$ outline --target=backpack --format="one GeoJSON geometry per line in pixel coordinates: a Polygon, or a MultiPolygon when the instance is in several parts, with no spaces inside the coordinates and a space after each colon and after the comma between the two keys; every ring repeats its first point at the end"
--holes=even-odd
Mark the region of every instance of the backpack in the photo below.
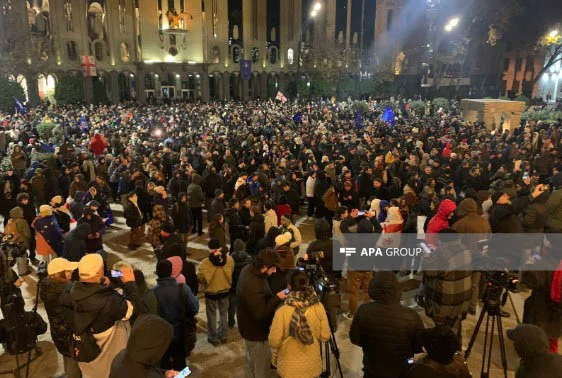
{"type": "Polygon", "coordinates": [[[20,236],[18,231],[17,230],[16,222],[12,220],[9,220],[5,228],[4,229],[4,234],[8,235],[12,235],[12,240],[15,241],[19,240],[19,238],[20,236]]]}
{"type": "MultiPolygon", "coordinates": [[[[96,359],[101,353],[101,349],[97,343],[93,335],[93,331],[90,324],[88,327],[78,334],[73,330],[72,334],[70,355],[75,361],[80,362],[88,363],[96,359]]],[[[76,314],[77,304],[73,302],[74,313],[76,314]]]]}

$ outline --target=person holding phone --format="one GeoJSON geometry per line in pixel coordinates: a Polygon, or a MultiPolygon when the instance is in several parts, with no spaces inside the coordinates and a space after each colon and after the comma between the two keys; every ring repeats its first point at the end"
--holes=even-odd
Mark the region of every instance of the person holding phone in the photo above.
{"type": "Polygon", "coordinates": [[[320,344],[330,339],[330,328],[325,309],[315,291],[309,284],[308,276],[303,271],[292,271],[289,277],[289,288],[284,292],[287,297],[283,305],[275,313],[268,339],[272,353],[272,365],[276,367],[279,377],[319,377],[322,372],[322,359],[320,351],[320,344]]]}

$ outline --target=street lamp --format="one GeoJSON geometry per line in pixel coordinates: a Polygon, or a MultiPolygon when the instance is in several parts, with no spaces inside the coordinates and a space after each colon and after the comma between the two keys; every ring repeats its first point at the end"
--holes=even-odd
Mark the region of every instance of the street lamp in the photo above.
{"type": "Polygon", "coordinates": [[[318,12],[322,7],[322,4],[319,2],[315,3],[315,4],[313,8],[313,10],[318,12]]]}
{"type": "Polygon", "coordinates": [[[322,5],[320,2],[316,2],[313,6],[312,10],[310,14],[311,19],[312,18],[315,18],[318,14],[322,7],[322,5]]]}
{"type": "Polygon", "coordinates": [[[459,17],[455,17],[451,19],[450,19],[448,23],[445,26],[445,30],[446,32],[450,32],[455,28],[457,27],[460,21],[459,17]]]}
{"type": "Polygon", "coordinates": [[[558,29],[554,29],[556,30],[552,30],[549,34],[549,37],[554,38],[558,36],[559,35],[559,31],[558,29]]]}

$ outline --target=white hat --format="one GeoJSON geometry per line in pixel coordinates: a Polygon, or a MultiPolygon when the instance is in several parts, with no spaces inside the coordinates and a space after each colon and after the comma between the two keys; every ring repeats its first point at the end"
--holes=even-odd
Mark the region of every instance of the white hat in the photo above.
{"type": "Polygon", "coordinates": [[[71,262],[64,258],[55,258],[48,264],[47,271],[48,275],[51,275],[59,273],[65,271],[73,271],[78,268],[78,263],[74,262],[71,262]]]}
{"type": "Polygon", "coordinates": [[[290,232],[286,232],[280,235],[279,235],[275,238],[275,242],[276,246],[281,246],[286,244],[290,242],[292,238],[292,234],[290,232]]]}
{"type": "Polygon", "coordinates": [[[90,254],[83,256],[78,265],[80,279],[89,279],[97,276],[100,270],[103,266],[103,260],[100,254],[92,253],[94,254],[90,254]]]}

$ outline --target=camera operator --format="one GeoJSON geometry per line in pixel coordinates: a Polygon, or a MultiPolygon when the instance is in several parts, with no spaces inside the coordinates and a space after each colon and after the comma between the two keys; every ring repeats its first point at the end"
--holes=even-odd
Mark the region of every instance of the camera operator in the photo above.
{"type": "Polygon", "coordinates": [[[362,305],[353,319],[349,333],[351,342],[363,349],[364,376],[371,378],[394,378],[403,377],[409,369],[408,359],[413,358],[415,353],[421,353],[422,349],[416,333],[424,329],[423,323],[416,311],[400,304],[401,290],[397,278],[393,272],[385,271],[375,272],[373,279],[369,284],[369,294],[373,301],[362,305]]]}
{"type": "Polygon", "coordinates": [[[331,230],[329,222],[325,218],[320,218],[315,220],[314,228],[316,239],[310,243],[306,251],[308,257],[320,257],[319,260],[320,264],[328,276],[330,280],[334,281],[338,279],[333,271],[333,261],[332,257],[333,251],[333,242],[330,237],[331,235],[331,230]],[[322,257],[318,256],[322,252],[322,257]]]}
{"type": "Polygon", "coordinates": [[[459,347],[462,346],[462,328],[461,323],[465,318],[470,305],[472,290],[472,256],[471,251],[462,245],[460,241],[460,235],[450,228],[445,228],[438,233],[439,247],[424,259],[424,266],[423,279],[425,290],[425,313],[433,320],[436,325],[448,326],[454,330],[459,340],[459,347]]]}
{"type": "Polygon", "coordinates": [[[70,289],[72,286],[71,278],[73,273],[78,267],[78,263],[74,263],[62,258],[55,258],[49,264],[47,268],[48,277],[41,281],[40,297],[44,304],[47,313],[50,326],[51,337],[58,351],[63,357],[64,369],[67,378],[81,378],[81,372],[77,362],[72,357],[71,353],[72,331],[72,301],[70,295],[70,289]]]}
{"type": "Polygon", "coordinates": [[[126,346],[128,334],[128,324],[122,321],[128,321],[133,315],[137,306],[137,291],[134,274],[132,268],[125,268],[121,269],[124,295],[120,294],[109,286],[110,280],[104,276],[104,265],[102,257],[97,254],[88,254],[81,259],[78,266],[80,281],[75,283],[70,291],[73,309],[73,330],[76,335],[81,335],[90,330],[101,352],[92,362],[79,362],[80,369],[85,377],[98,377],[103,378],[108,377],[112,359],[126,346]]]}

